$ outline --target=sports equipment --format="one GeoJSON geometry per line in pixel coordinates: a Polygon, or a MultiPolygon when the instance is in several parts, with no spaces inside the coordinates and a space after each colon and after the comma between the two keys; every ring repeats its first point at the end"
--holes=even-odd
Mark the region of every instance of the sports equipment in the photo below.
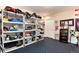
{"type": "Polygon", "coordinates": [[[8,30],[13,31],[17,31],[17,29],[13,26],[12,26],[8,28],[10,29],[8,30]]]}
{"type": "Polygon", "coordinates": [[[15,9],[15,13],[24,14],[24,12],[21,12],[23,11],[19,9],[15,9]]]}
{"type": "Polygon", "coordinates": [[[6,6],[4,10],[8,11],[15,12],[15,9],[13,8],[14,7],[6,6]]]}
{"type": "Polygon", "coordinates": [[[15,22],[23,22],[23,19],[19,18],[10,18],[12,19],[8,19],[8,21],[15,22]]]}

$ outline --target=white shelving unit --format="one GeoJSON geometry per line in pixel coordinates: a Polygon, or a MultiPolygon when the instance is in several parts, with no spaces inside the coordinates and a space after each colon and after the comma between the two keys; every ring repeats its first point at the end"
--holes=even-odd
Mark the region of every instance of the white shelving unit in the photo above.
{"type": "Polygon", "coordinates": [[[18,39],[6,41],[3,43],[15,42],[16,41],[23,40],[23,38],[19,39],[18,39]]]}
{"type": "Polygon", "coordinates": [[[31,30],[24,30],[28,32],[32,31],[36,31],[38,29],[33,29],[31,30]]]}
{"type": "Polygon", "coordinates": [[[9,52],[20,48],[25,47],[22,45],[18,47],[15,47],[17,46],[7,49],[5,49],[5,52],[9,52]]]}
{"type": "Polygon", "coordinates": [[[3,31],[3,33],[15,33],[22,32],[24,31],[3,31]]]}
{"type": "MultiPolygon", "coordinates": [[[[38,21],[38,19],[34,17],[29,18],[32,19],[36,22],[32,23],[27,23],[29,22],[25,21],[29,19],[25,19],[25,16],[21,14],[16,13],[8,11],[2,10],[2,14],[1,12],[2,16],[0,16],[2,22],[1,23],[2,35],[1,33],[2,37],[2,46],[4,50],[4,52],[8,52],[21,48],[34,43],[39,41],[37,40],[36,36],[37,38],[37,34],[38,28],[37,27],[38,23],[37,19],[38,21]],[[14,15],[21,16],[23,20],[23,22],[15,22],[5,21],[4,16],[4,14],[5,12],[11,15],[14,15]],[[14,34],[15,33],[23,33],[23,37],[19,39],[19,38],[13,40],[9,40],[5,41],[4,34],[14,34]],[[7,24],[12,25],[21,25],[23,27],[22,30],[12,31],[4,31],[3,27],[4,29],[4,24],[6,27],[7,24]],[[9,43],[15,42],[17,42],[20,41],[23,43],[19,46],[14,46],[9,48],[5,48],[5,45],[9,43]],[[31,40],[29,39],[34,37],[30,36],[25,36],[25,32],[32,32],[35,31],[36,32],[34,36],[35,36],[35,37],[34,41],[32,41],[28,42],[28,40],[31,40]],[[26,30],[25,28],[27,27],[24,27],[29,25],[35,25],[35,28],[30,30],[26,30]],[[27,39],[27,43],[26,42],[27,39]]],[[[14,43],[14,44],[15,44],[16,43],[14,43]]],[[[9,45],[8,44],[8,46],[9,46],[9,45]]]]}
{"type": "Polygon", "coordinates": [[[27,24],[32,25],[36,25],[36,23],[26,23],[28,22],[24,23],[26,24],[29,25],[27,24]]]}
{"type": "Polygon", "coordinates": [[[24,45],[27,46],[31,44],[36,43],[38,41],[34,41],[32,42],[31,42],[27,44],[24,45]]]}
{"type": "Polygon", "coordinates": [[[3,23],[7,23],[10,24],[8,23],[13,24],[23,24],[23,22],[15,22],[3,21],[3,23]]]}
{"type": "Polygon", "coordinates": [[[38,37],[38,36],[41,36],[41,38],[39,39],[40,42],[42,40],[44,39],[44,33],[43,32],[44,32],[45,24],[43,20],[39,19],[37,22],[38,22],[37,27],[38,30],[37,30],[37,34],[36,35],[38,37]],[[39,27],[40,29],[38,29],[39,27]],[[42,32],[42,34],[40,32],[42,32]],[[42,30],[41,30],[42,29],[42,30]]]}
{"type": "MultiPolygon", "coordinates": [[[[36,32],[37,31],[37,18],[34,17],[33,18],[30,18],[32,20],[33,19],[34,20],[34,23],[27,23],[27,19],[25,19],[25,32],[32,32],[35,31],[36,32]],[[28,26],[28,25],[35,25],[35,28],[32,29],[31,30],[26,30],[26,26],[28,26]]],[[[27,41],[25,42],[25,46],[32,44],[38,41],[35,39],[33,42],[32,39],[33,37],[32,36],[28,36],[27,37],[25,36],[25,41],[27,41]],[[27,42],[29,40],[29,42],[27,42]],[[27,42],[27,43],[26,42],[27,42]]],[[[36,39],[36,35],[34,35],[36,39]]]]}
{"type": "MultiPolygon", "coordinates": [[[[15,15],[23,17],[24,16],[21,14],[16,14],[16,13],[3,10],[2,11],[2,18],[1,16],[2,24],[2,47],[4,48],[4,52],[9,52],[13,50],[19,49],[19,48],[23,47],[23,43],[21,46],[13,46],[9,48],[6,48],[5,45],[9,43],[15,42],[23,40],[21,41],[25,40],[23,38],[19,39],[19,38],[12,40],[6,40],[5,42],[4,34],[8,35],[6,34],[10,34],[19,33],[23,32],[21,33],[25,32],[23,30],[25,29],[14,31],[4,31],[3,26],[4,28],[4,24],[6,27],[7,24],[12,25],[10,24],[14,25],[17,24],[15,25],[20,25],[24,26],[23,22],[24,23],[24,21],[22,22],[11,22],[7,20],[6,19],[6,22],[4,17],[5,15],[4,15],[6,11],[7,14],[14,15],[15,15]]],[[[6,18],[8,19],[10,17],[6,18]]],[[[7,15],[8,16],[10,15],[7,15]]],[[[15,18],[15,17],[14,16],[14,18],[15,18]]],[[[23,19],[24,19],[25,18],[23,18],[23,19]]],[[[14,44],[15,44],[16,43],[14,43],[14,44]]],[[[8,44],[8,46],[9,46],[9,45],[8,44]]]]}

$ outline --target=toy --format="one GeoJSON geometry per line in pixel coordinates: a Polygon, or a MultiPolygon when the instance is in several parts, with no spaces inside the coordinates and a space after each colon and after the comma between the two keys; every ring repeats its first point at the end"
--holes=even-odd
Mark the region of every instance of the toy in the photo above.
{"type": "Polygon", "coordinates": [[[4,35],[5,41],[11,40],[14,40],[18,38],[16,35],[9,35],[6,34],[4,35]]]}
{"type": "Polygon", "coordinates": [[[17,36],[9,36],[9,40],[13,40],[17,39],[17,36]]]}
{"type": "Polygon", "coordinates": [[[36,36],[40,38],[39,39],[43,38],[39,35],[40,36],[36,36]]]}
{"type": "Polygon", "coordinates": [[[8,21],[15,22],[23,22],[23,19],[19,18],[10,18],[12,19],[8,19],[8,21]]]}
{"type": "Polygon", "coordinates": [[[15,9],[13,8],[14,7],[6,6],[4,10],[8,11],[15,12],[15,9]]]}
{"type": "Polygon", "coordinates": [[[8,30],[13,31],[17,31],[17,29],[13,26],[12,26],[8,28],[10,29],[8,30]]]}
{"type": "Polygon", "coordinates": [[[23,22],[23,19],[21,18],[16,18],[21,22],[23,22]]]}
{"type": "Polygon", "coordinates": [[[26,12],[24,13],[26,17],[24,18],[28,19],[32,16],[31,15],[29,12],[26,12]]]}
{"type": "Polygon", "coordinates": [[[30,16],[33,17],[37,17],[36,13],[34,13],[30,16]]]}
{"type": "Polygon", "coordinates": [[[38,15],[37,14],[37,18],[42,19],[42,17],[38,15]]]}
{"type": "Polygon", "coordinates": [[[9,26],[5,26],[3,27],[4,31],[9,31],[9,26]]]}
{"type": "Polygon", "coordinates": [[[21,32],[22,33],[18,33],[15,35],[19,38],[22,38],[23,37],[23,33],[21,32]]]}
{"type": "Polygon", "coordinates": [[[30,30],[35,28],[35,25],[30,25],[25,27],[26,30],[30,30]]]}
{"type": "Polygon", "coordinates": [[[42,17],[38,15],[35,13],[34,13],[30,16],[33,17],[41,19],[42,17]]]}
{"type": "Polygon", "coordinates": [[[32,36],[32,41],[36,40],[35,39],[35,36],[32,36]]]}
{"type": "Polygon", "coordinates": [[[29,32],[25,32],[25,35],[26,37],[31,35],[30,34],[29,32]]]}
{"type": "Polygon", "coordinates": [[[23,44],[22,41],[17,41],[16,46],[21,46],[23,44]]]}
{"type": "Polygon", "coordinates": [[[44,34],[44,32],[40,32],[40,34],[44,34]]]}
{"type": "Polygon", "coordinates": [[[4,31],[17,31],[16,27],[17,28],[16,26],[5,26],[3,27],[4,31]]]}
{"type": "Polygon", "coordinates": [[[15,13],[25,14],[23,13],[25,12],[21,12],[23,11],[19,9],[15,9],[15,13]]]}
{"type": "Polygon", "coordinates": [[[17,25],[12,26],[17,29],[19,29],[19,26],[17,25]]]}
{"type": "Polygon", "coordinates": [[[7,41],[11,38],[9,37],[11,36],[7,35],[6,34],[5,41],[7,41]]]}
{"type": "Polygon", "coordinates": [[[28,40],[27,38],[28,43],[32,42],[32,38],[31,36],[28,40]]]}
{"type": "Polygon", "coordinates": [[[33,27],[29,26],[25,29],[27,30],[31,30],[32,28],[33,27]]]}
{"type": "Polygon", "coordinates": [[[30,33],[30,36],[34,36],[36,33],[37,32],[33,31],[30,33]]]}
{"type": "Polygon", "coordinates": [[[28,40],[26,38],[25,41],[26,45],[28,42],[28,40]]]}

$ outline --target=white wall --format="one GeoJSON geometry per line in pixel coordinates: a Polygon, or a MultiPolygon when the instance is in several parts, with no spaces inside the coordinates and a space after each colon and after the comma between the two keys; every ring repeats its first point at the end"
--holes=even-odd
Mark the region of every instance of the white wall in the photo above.
{"type": "Polygon", "coordinates": [[[52,15],[53,18],[59,20],[61,20],[73,18],[76,16],[74,16],[75,12],[74,9],[72,10],[73,9],[66,11],[59,13],[58,13],[54,15],[52,15]]]}
{"type": "Polygon", "coordinates": [[[54,33],[54,23],[53,19],[48,19],[46,20],[45,21],[45,35],[44,36],[46,37],[55,38],[54,33]]]}

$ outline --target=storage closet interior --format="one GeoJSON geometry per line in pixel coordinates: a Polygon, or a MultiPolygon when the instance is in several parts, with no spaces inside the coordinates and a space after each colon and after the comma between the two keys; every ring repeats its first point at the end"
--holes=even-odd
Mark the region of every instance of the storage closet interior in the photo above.
{"type": "Polygon", "coordinates": [[[44,22],[39,21],[43,18],[40,16],[39,16],[35,13],[30,14],[30,13],[26,11],[26,12],[21,11],[23,10],[18,9],[8,6],[6,6],[3,10],[2,8],[0,15],[1,15],[0,18],[0,45],[4,48],[4,52],[8,52],[21,48],[31,44],[37,42],[41,40],[43,40],[44,36],[43,38],[44,32],[44,24],[45,26],[44,22]]]}

